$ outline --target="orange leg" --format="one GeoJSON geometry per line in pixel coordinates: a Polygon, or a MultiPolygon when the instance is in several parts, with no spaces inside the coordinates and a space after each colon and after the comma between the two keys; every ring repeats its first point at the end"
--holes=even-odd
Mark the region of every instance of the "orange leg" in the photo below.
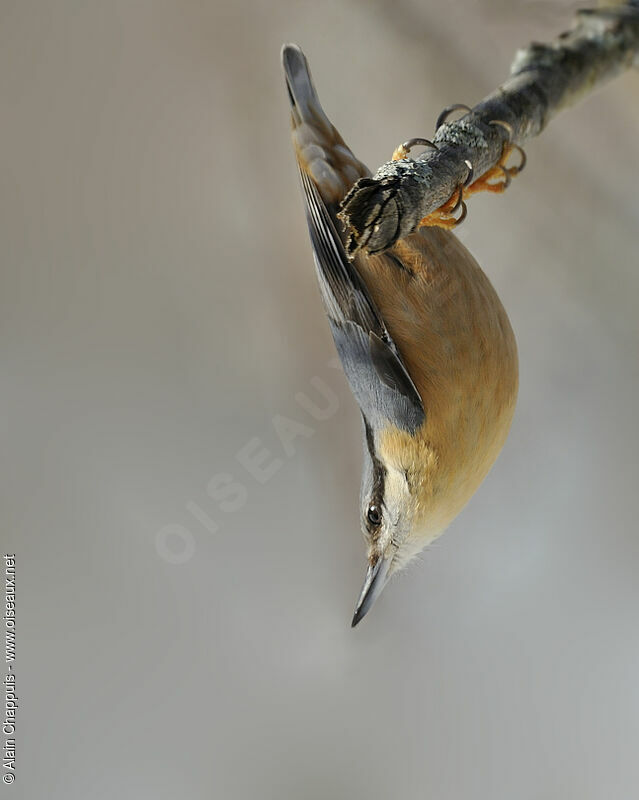
{"type": "Polygon", "coordinates": [[[419,226],[436,226],[448,229],[454,228],[465,218],[466,207],[464,201],[472,195],[482,191],[501,193],[508,187],[512,179],[524,168],[526,161],[525,153],[519,146],[505,143],[499,163],[489,170],[468,186],[454,192],[448,201],[420,221],[419,226]],[[518,165],[507,168],[506,164],[511,154],[516,149],[520,154],[522,162],[518,165]],[[455,217],[453,212],[461,205],[463,210],[460,217],[455,217]]]}
{"type": "Polygon", "coordinates": [[[419,222],[419,226],[434,226],[441,227],[445,229],[452,229],[462,222],[466,215],[466,206],[463,199],[465,191],[461,186],[443,205],[425,217],[419,222]],[[462,212],[460,216],[456,217],[454,212],[461,206],[462,212]]]}

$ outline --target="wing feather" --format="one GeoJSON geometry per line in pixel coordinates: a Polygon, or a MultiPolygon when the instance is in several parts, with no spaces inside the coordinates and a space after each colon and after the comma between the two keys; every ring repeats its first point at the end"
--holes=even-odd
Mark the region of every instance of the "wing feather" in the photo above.
{"type": "Polygon", "coordinates": [[[424,422],[425,412],[421,398],[403,363],[399,352],[355,267],[347,257],[343,243],[314,182],[304,170],[300,169],[305,201],[306,214],[320,288],[338,352],[353,393],[366,418],[379,424],[391,422],[399,428],[413,432],[424,422]]]}

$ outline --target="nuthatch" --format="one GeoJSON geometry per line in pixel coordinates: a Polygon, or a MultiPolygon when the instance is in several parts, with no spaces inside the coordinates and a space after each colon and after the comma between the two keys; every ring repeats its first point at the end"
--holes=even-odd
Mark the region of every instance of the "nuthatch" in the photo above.
{"type": "Polygon", "coordinates": [[[293,141],[302,183],[308,225],[319,284],[338,354],[363,417],[364,463],[360,502],[362,526],[367,545],[368,569],[352,623],[353,627],[363,618],[392,575],[441,534],[469,500],[490,469],[506,440],[514,411],[518,385],[518,364],[515,338],[506,313],[492,285],[470,253],[449,230],[424,226],[379,255],[359,254],[350,262],[344,247],[345,234],[337,215],[339,204],[354,181],[371,173],[352,153],[324,113],[317,96],[304,55],[295,45],[284,45],[282,59],[291,106],[293,141]]]}

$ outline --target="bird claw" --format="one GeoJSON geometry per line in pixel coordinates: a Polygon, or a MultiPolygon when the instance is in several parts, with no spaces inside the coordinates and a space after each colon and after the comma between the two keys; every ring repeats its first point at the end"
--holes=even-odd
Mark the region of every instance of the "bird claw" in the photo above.
{"type": "MultiPolygon", "coordinates": [[[[464,161],[469,170],[466,179],[444,204],[421,220],[419,226],[436,226],[450,230],[460,224],[466,217],[467,209],[464,199],[483,190],[493,193],[503,193],[509,186],[513,177],[517,176],[524,168],[527,160],[525,152],[519,145],[512,143],[513,129],[509,123],[501,120],[493,120],[490,124],[501,126],[508,132],[508,139],[503,145],[502,154],[498,163],[473,182],[474,171],[472,163],[468,160],[464,161]],[[521,158],[519,164],[507,166],[508,159],[515,150],[521,158]],[[455,217],[455,211],[461,207],[463,211],[459,217],[455,217]]],[[[438,146],[430,140],[418,137],[409,140],[398,146],[393,153],[392,161],[406,159],[412,147],[421,145],[439,150],[438,146]]],[[[436,123],[436,131],[453,111],[459,110],[472,111],[469,107],[463,104],[455,104],[443,110],[436,123]]]]}
{"type": "Polygon", "coordinates": [[[505,143],[499,163],[485,173],[468,187],[466,191],[466,197],[481,191],[486,191],[494,193],[501,193],[505,191],[511,183],[511,179],[516,176],[524,169],[526,162],[526,155],[524,151],[520,146],[515,144],[505,143]],[[514,150],[520,154],[520,163],[516,165],[508,167],[507,162],[514,150]]]}
{"type": "Polygon", "coordinates": [[[439,150],[438,146],[430,140],[420,137],[415,137],[400,145],[395,149],[392,156],[392,160],[395,161],[401,160],[407,157],[412,148],[419,145],[429,147],[436,150],[439,150]]]}
{"type": "Polygon", "coordinates": [[[463,222],[467,214],[467,207],[464,201],[464,188],[461,184],[458,188],[457,193],[453,193],[448,201],[425,217],[419,223],[419,227],[426,226],[434,226],[446,229],[451,229],[456,227],[463,222]],[[455,213],[461,206],[461,214],[456,218],[455,213]]]}

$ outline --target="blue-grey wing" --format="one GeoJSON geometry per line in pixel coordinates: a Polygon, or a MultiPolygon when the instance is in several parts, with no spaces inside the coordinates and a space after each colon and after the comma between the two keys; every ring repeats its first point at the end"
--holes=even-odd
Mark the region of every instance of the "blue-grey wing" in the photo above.
{"type": "Polygon", "coordinates": [[[320,288],[338,353],[351,388],[364,415],[373,425],[390,422],[412,433],[424,422],[425,414],[422,401],[394,343],[357,270],[347,257],[342,241],[313,181],[304,171],[300,170],[305,199],[306,214],[320,288]]]}

